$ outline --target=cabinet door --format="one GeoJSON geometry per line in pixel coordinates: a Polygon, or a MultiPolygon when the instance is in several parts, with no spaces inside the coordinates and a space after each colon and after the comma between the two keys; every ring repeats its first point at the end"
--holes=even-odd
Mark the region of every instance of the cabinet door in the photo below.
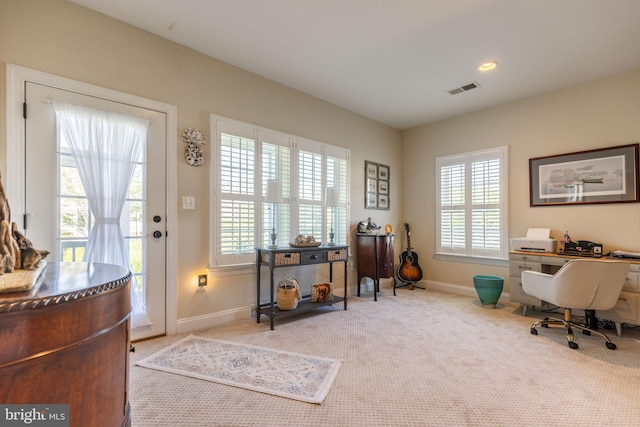
{"type": "Polygon", "coordinates": [[[394,276],[394,259],[393,240],[393,236],[378,236],[376,240],[377,241],[378,269],[379,278],[390,278],[394,276]]]}
{"type": "Polygon", "coordinates": [[[371,236],[365,236],[357,235],[357,260],[358,282],[359,284],[362,277],[369,277],[375,280],[376,260],[376,254],[375,237],[371,236]]]}

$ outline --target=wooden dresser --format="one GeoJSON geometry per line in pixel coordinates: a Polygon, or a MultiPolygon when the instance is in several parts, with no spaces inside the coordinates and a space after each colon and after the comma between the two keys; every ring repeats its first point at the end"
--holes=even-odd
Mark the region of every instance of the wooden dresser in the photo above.
{"type": "Polygon", "coordinates": [[[129,358],[130,275],[126,269],[112,265],[88,263],[49,263],[33,290],[24,292],[0,294],[0,341],[2,345],[0,352],[0,402],[11,404],[68,404],[70,425],[81,427],[98,426],[102,427],[131,426],[128,392],[129,358]]]}
{"type": "Polygon", "coordinates": [[[357,270],[358,274],[357,283],[357,295],[360,296],[361,278],[368,277],[372,279],[374,283],[374,300],[377,300],[377,294],[379,290],[381,278],[391,278],[395,281],[394,254],[394,234],[388,234],[373,235],[365,234],[357,234],[357,270]]]}

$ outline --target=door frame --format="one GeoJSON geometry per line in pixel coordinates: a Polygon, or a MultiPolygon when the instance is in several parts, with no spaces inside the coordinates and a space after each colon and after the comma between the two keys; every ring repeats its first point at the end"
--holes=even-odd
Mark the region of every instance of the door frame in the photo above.
{"type": "Polygon", "coordinates": [[[166,114],[167,153],[166,210],[167,215],[166,224],[167,231],[165,263],[166,279],[165,287],[166,291],[165,317],[166,335],[177,334],[177,205],[177,106],[146,98],[98,86],[7,63],[6,68],[6,145],[4,175],[4,184],[7,194],[11,194],[11,205],[14,218],[20,218],[24,214],[25,198],[24,170],[25,166],[25,129],[23,115],[23,108],[25,85],[28,81],[86,95],[156,111],[166,114]]]}

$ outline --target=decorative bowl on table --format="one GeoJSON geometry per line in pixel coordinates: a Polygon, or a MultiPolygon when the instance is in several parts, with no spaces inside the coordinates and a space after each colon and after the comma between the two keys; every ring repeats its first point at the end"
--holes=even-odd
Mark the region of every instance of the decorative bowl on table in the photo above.
{"type": "Polygon", "coordinates": [[[292,247],[302,248],[303,247],[316,247],[321,245],[321,242],[317,242],[314,237],[310,235],[305,237],[304,235],[300,234],[296,237],[295,242],[291,242],[288,244],[292,247]]]}
{"type": "Polygon", "coordinates": [[[288,244],[292,247],[296,248],[313,247],[317,247],[321,245],[321,242],[304,243],[300,244],[292,242],[291,242],[288,244]]]}

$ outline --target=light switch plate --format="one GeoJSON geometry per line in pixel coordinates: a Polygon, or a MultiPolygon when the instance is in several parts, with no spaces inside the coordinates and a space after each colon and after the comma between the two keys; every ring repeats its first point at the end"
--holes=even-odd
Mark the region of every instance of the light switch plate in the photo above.
{"type": "Polygon", "coordinates": [[[195,210],[195,197],[191,196],[182,196],[182,209],[185,210],[195,210]]]}

